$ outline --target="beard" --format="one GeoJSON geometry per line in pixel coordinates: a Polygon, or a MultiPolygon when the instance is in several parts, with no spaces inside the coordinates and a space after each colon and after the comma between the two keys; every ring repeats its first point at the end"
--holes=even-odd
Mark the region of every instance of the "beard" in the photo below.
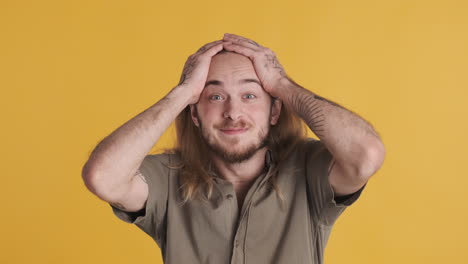
{"type": "MultiPolygon", "coordinates": [[[[258,151],[268,145],[268,139],[270,134],[270,130],[268,126],[266,133],[261,129],[259,131],[255,142],[248,145],[237,151],[233,148],[229,148],[230,143],[233,145],[237,144],[243,139],[239,136],[226,139],[224,146],[214,140],[214,139],[204,127],[200,119],[199,121],[200,128],[202,137],[201,138],[212,154],[216,155],[223,160],[228,163],[234,164],[235,163],[241,163],[248,160],[254,156],[258,151]]],[[[239,123],[232,125],[233,124],[223,123],[220,127],[246,127],[245,122],[241,121],[239,123]]]]}

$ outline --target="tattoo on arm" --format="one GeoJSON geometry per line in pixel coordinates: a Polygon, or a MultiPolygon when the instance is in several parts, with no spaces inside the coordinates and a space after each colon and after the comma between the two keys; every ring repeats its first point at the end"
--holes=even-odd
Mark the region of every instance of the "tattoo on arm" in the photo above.
{"type": "Polygon", "coordinates": [[[368,127],[369,128],[368,131],[378,138],[380,138],[380,136],[376,130],[374,128],[368,121],[361,117],[356,113],[350,110],[349,110],[342,106],[336,103],[326,99],[317,95],[314,95],[315,99],[321,100],[327,102],[332,105],[338,107],[339,107],[357,116],[364,121],[364,122],[368,127]]]}
{"type": "Polygon", "coordinates": [[[189,79],[193,70],[197,64],[196,59],[193,57],[192,57],[187,60],[185,65],[178,85],[180,85],[184,84],[187,79],[189,79]]]}
{"type": "Polygon", "coordinates": [[[293,107],[299,115],[309,126],[312,131],[321,139],[325,136],[323,128],[324,124],[323,123],[325,120],[325,116],[319,104],[316,100],[318,96],[314,95],[308,96],[295,96],[291,99],[291,103],[293,107]]]}
{"type": "MultiPolygon", "coordinates": [[[[307,124],[310,128],[320,139],[324,139],[325,135],[324,130],[324,124],[326,116],[323,112],[323,108],[320,104],[320,101],[325,102],[333,106],[338,107],[348,112],[353,114],[363,121],[367,127],[369,132],[378,138],[380,137],[371,124],[357,114],[334,102],[312,93],[308,93],[305,95],[302,93],[296,96],[292,96],[290,99],[292,106],[298,114],[307,124]]],[[[300,86],[299,86],[301,89],[306,89],[300,86]]]]}
{"type": "Polygon", "coordinates": [[[140,171],[139,172],[138,168],[135,174],[135,176],[136,176],[140,177],[143,181],[144,182],[147,184],[147,181],[145,177],[144,178],[144,174],[143,176],[140,171]]]}
{"type": "Polygon", "coordinates": [[[275,55],[269,54],[265,54],[266,60],[266,62],[264,66],[268,71],[269,67],[271,67],[277,70],[281,76],[285,77],[286,75],[283,67],[280,63],[275,55]]]}

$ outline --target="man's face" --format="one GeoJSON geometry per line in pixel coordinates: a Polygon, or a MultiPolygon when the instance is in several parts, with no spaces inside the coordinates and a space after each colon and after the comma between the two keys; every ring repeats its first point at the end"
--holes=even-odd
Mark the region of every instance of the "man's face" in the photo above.
{"type": "Polygon", "coordinates": [[[269,94],[264,91],[249,58],[232,52],[215,55],[212,59],[205,87],[196,106],[191,106],[193,122],[200,128],[205,141],[213,153],[227,162],[238,163],[251,158],[257,151],[265,146],[270,126],[276,124],[282,104],[278,101],[272,104],[272,100],[269,94]]]}

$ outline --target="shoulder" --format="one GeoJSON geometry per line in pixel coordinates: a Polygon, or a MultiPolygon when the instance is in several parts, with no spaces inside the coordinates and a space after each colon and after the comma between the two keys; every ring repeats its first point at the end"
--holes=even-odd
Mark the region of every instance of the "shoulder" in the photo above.
{"type": "Polygon", "coordinates": [[[322,141],[312,138],[305,138],[305,139],[298,142],[297,146],[295,149],[294,154],[297,155],[305,157],[309,159],[311,158],[314,159],[319,158],[323,156],[327,157],[331,157],[331,154],[323,143],[322,141]]]}
{"type": "Polygon", "coordinates": [[[180,168],[180,157],[177,153],[173,152],[163,152],[165,153],[151,154],[146,155],[139,168],[139,171],[150,181],[159,179],[158,181],[165,177],[169,176],[171,170],[180,168]]]}
{"type": "Polygon", "coordinates": [[[316,139],[312,138],[304,138],[295,144],[294,148],[285,156],[281,157],[281,153],[276,154],[274,158],[276,163],[282,169],[293,169],[293,171],[300,171],[302,175],[309,173],[313,171],[318,171],[323,172],[319,169],[330,163],[332,156],[322,142],[316,139]]]}
{"type": "Polygon", "coordinates": [[[166,151],[166,152],[155,154],[148,154],[144,159],[144,163],[146,163],[150,164],[154,166],[163,166],[169,168],[171,168],[175,166],[180,163],[181,159],[179,154],[177,152],[171,151],[166,151]]]}

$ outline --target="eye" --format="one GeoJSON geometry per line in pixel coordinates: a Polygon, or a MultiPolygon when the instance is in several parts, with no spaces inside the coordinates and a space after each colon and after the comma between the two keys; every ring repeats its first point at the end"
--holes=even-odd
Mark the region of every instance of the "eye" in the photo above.
{"type": "Polygon", "coordinates": [[[223,98],[219,95],[212,95],[208,98],[210,98],[210,100],[220,100],[223,98]]]}
{"type": "Polygon", "coordinates": [[[244,98],[248,99],[252,99],[256,98],[256,96],[252,94],[248,94],[244,95],[244,98]]]}

